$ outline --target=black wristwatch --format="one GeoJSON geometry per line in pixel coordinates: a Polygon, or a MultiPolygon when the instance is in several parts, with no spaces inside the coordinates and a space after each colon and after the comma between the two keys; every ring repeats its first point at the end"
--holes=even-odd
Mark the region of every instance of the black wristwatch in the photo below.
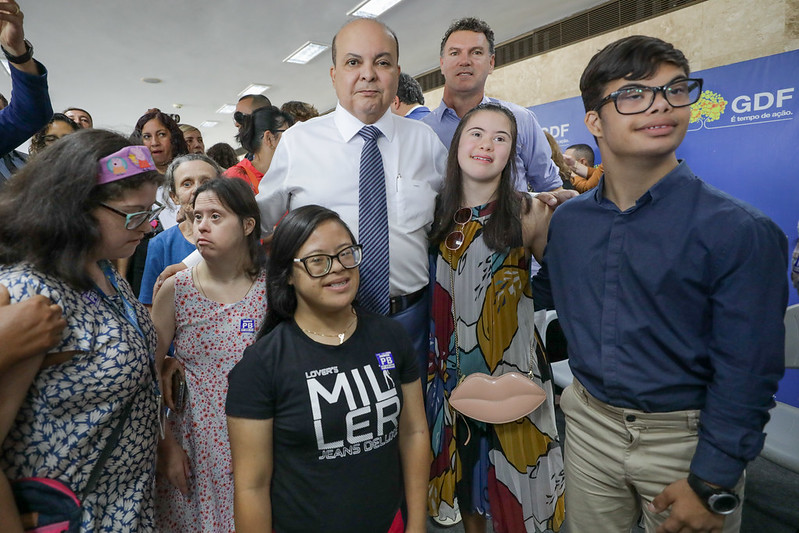
{"type": "Polygon", "coordinates": [[[713,487],[692,473],[689,473],[687,480],[689,485],[699,498],[711,512],[722,515],[728,515],[734,512],[740,504],[740,499],[736,493],[726,489],[713,487]]]}
{"type": "Polygon", "coordinates": [[[25,38],[24,42],[26,49],[25,53],[18,56],[11,55],[9,52],[0,46],[1,49],[9,63],[17,64],[21,64],[25,63],[31,59],[33,55],[33,47],[29,41],[25,38]]]}

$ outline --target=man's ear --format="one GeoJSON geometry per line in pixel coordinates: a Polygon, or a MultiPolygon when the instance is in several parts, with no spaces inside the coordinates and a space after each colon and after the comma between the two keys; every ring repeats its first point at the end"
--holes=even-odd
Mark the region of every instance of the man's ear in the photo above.
{"type": "Polygon", "coordinates": [[[602,138],[602,124],[600,115],[597,111],[591,110],[586,113],[584,120],[586,126],[589,131],[594,137],[598,138],[602,138]]]}
{"type": "Polygon", "coordinates": [[[391,104],[394,110],[398,110],[401,103],[401,102],[398,96],[395,96],[391,104]]]}
{"type": "Polygon", "coordinates": [[[490,61],[490,65],[489,74],[490,74],[493,72],[495,64],[495,55],[493,54],[492,53],[490,61]]]}
{"type": "Polygon", "coordinates": [[[336,71],[335,66],[331,66],[330,69],[330,76],[332,84],[335,86],[335,79],[336,71]]]}

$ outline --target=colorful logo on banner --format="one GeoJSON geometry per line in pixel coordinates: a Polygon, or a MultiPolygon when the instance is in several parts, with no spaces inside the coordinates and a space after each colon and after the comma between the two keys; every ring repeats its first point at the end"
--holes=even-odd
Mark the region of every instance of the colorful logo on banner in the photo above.
{"type": "Polygon", "coordinates": [[[757,92],[751,95],[747,94],[736,95],[730,100],[720,93],[709,90],[703,91],[699,101],[691,106],[691,117],[689,131],[696,131],[703,128],[714,129],[725,127],[737,127],[770,122],[793,120],[794,112],[788,108],[792,102],[796,87],[787,87],[769,91],[757,92]]]}

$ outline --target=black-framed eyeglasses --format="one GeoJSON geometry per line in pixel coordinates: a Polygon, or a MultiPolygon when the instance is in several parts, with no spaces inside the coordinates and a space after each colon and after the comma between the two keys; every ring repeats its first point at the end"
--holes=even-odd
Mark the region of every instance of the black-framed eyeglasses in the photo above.
{"type": "Polygon", "coordinates": [[[464,207],[455,212],[453,216],[454,221],[459,227],[451,232],[445,239],[445,245],[449,250],[454,251],[458,250],[461,247],[465,240],[465,235],[463,232],[464,226],[472,219],[472,210],[468,207],[464,207]]]}
{"type": "Polygon", "coordinates": [[[671,106],[676,108],[689,106],[698,101],[702,93],[703,79],[697,78],[685,78],[673,81],[661,87],[639,86],[627,87],[613,92],[601,100],[593,111],[597,111],[608,102],[612,100],[618,113],[624,115],[640,114],[646,111],[653,105],[657,93],[661,92],[666,100],[671,106]]]}
{"type": "Polygon", "coordinates": [[[303,264],[307,273],[314,278],[319,278],[325,276],[331,271],[333,263],[333,259],[337,259],[344,269],[352,269],[357,267],[361,264],[363,255],[361,245],[352,245],[343,249],[336,254],[332,255],[328,254],[315,254],[307,256],[303,258],[294,258],[294,262],[303,264]]]}
{"type": "Polygon", "coordinates": [[[156,209],[131,213],[127,213],[101,202],[100,205],[121,216],[125,217],[125,228],[132,231],[146,221],[151,222],[156,219],[161,212],[165,209],[165,206],[156,201],[154,204],[156,209]]]}

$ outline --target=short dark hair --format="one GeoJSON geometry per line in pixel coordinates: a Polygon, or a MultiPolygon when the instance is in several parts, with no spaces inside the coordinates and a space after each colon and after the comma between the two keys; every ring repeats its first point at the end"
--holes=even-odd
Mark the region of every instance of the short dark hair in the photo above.
{"type": "Polygon", "coordinates": [[[44,127],[38,131],[32,136],[29,150],[32,155],[41,152],[46,147],[45,142],[45,138],[47,135],[47,131],[54,122],[63,122],[72,128],[73,132],[81,129],[80,126],[66,115],[61,113],[54,113],[52,117],[44,127]]]}
{"type": "Polygon", "coordinates": [[[263,144],[263,135],[267,130],[275,134],[278,130],[287,128],[294,124],[294,118],[289,114],[282,111],[276,107],[272,105],[256,109],[249,115],[239,112],[234,113],[234,118],[240,125],[236,139],[244,149],[251,153],[258,152],[263,144]]]}
{"type": "Polygon", "coordinates": [[[121,197],[127,190],[135,190],[147,183],[158,185],[163,178],[157,171],[150,171],[98,186],[99,159],[132,144],[129,140],[116,133],[100,129],[82,129],[62,139],[34,158],[14,175],[0,192],[0,264],[9,264],[26,261],[42,273],[56,277],[79,290],[88,290],[94,285],[85,268],[100,241],[101,234],[98,222],[92,213],[101,203],[121,197]]]}
{"type": "Polygon", "coordinates": [[[608,45],[592,57],[582,75],[580,81],[580,89],[586,112],[594,110],[602,99],[606,87],[609,82],[620,79],[639,80],[650,78],[663,63],[670,63],[684,70],[686,75],[691,74],[688,61],[682,52],[671,44],[654,37],[635,35],[620,39],[608,45]]]}
{"type": "Polygon", "coordinates": [[[204,192],[214,193],[224,206],[238,217],[241,222],[248,218],[253,218],[255,223],[253,231],[246,238],[249,253],[250,265],[248,272],[251,276],[257,276],[266,263],[266,257],[261,242],[261,220],[260,211],[251,188],[248,183],[240,179],[216,178],[201,184],[196,190],[191,204],[194,208],[198,196],[204,192]]]}
{"type": "Polygon", "coordinates": [[[297,308],[297,299],[294,287],[289,283],[294,267],[294,259],[298,251],[321,223],[331,220],[335,221],[345,228],[352,240],[353,244],[357,244],[355,237],[349,228],[335,211],[316,205],[308,205],[290,211],[277,226],[272,243],[267,272],[267,314],[263,325],[259,333],[259,338],[270,331],[281,322],[292,318],[297,308]]]}
{"type": "Polygon", "coordinates": [[[216,173],[216,177],[221,177],[223,170],[213,159],[206,154],[202,154],[190,153],[174,158],[167,168],[165,175],[163,186],[163,199],[167,204],[172,205],[172,200],[170,194],[176,194],[175,178],[174,174],[178,168],[183,164],[192,161],[201,161],[210,165],[216,173]]]}
{"type": "Polygon", "coordinates": [[[392,37],[395,43],[397,56],[396,59],[399,60],[399,42],[396,33],[382,21],[373,18],[363,17],[357,17],[343,25],[335,35],[332,41],[331,50],[333,66],[335,67],[337,51],[336,42],[338,35],[342,29],[351,23],[358,20],[366,20],[375,22],[383,27],[388,34],[392,37]]]}
{"type": "Polygon", "coordinates": [[[292,115],[296,121],[303,122],[320,115],[318,111],[312,104],[300,101],[288,101],[281,106],[280,110],[291,115],[292,115]]]}
{"type": "Polygon", "coordinates": [[[229,143],[221,142],[213,145],[206,151],[206,155],[215,161],[222,169],[226,169],[236,165],[238,162],[238,158],[235,150],[229,143]]]}
{"type": "Polygon", "coordinates": [[[3,109],[8,106],[8,101],[5,96],[1,93],[0,94],[0,103],[2,106],[0,109],[3,109]]]}
{"type": "Polygon", "coordinates": [[[130,137],[131,141],[136,144],[142,144],[142,131],[145,124],[151,120],[156,119],[160,121],[170,132],[171,138],[172,158],[187,154],[189,151],[188,147],[178,123],[170,116],[156,108],[152,108],[138,119],[133,132],[130,137]]]}
{"type": "Polygon", "coordinates": [[[494,33],[488,24],[483,20],[473,17],[466,17],[453,21],[446,31],[442,39],[440,46],[440,56],[443,56],[446,43],[451,34],[457,31],[471,31],[477,33],[484,33],[489,46],[489,53],[494,56],[495,50],[494,33]]]}
{"type": "Polygon", "coordinates": [[[260,94],[252,94],[248,95],[245,95],[239,98],[238,103],[246,99],[252,99],[254,106],[252,107],[257,108],[271,106],[272,104],[270,99],[264,95],[260,94]]]}
{"type": "Polygon", "coordinates": [[[401,73],[399,79],[397,92],[397,96],[402,103],[410,105],[416,104],[423,105],[424,103],[424,98],[421,86],[418,81],[411,76],[405,73],[401,73]]]}
{"type": "Polygon", "coordinates": [[[568,147],[564,151],[571,149],[574,150],[575,156],[576,159],[585,158],[588,163],[587,166],[592,167],[594,166],[595,158],[595,154],[593,148],[587,144],[581,143],[579,144],[575,144],[568,147]]]}

